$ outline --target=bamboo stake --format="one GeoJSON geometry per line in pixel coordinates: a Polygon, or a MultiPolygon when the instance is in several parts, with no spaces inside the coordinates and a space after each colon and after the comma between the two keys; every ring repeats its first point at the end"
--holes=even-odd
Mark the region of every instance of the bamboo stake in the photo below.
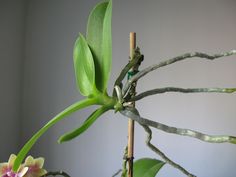
{"type": "MultiPolygon", "coordinates": [[[[128,121],[128,157],[127,155],[128,161],[128,177],[133,177],[133,166],[134,144],[134,121],[130,119],[128,121]]],[[[132,32],[130,34],[130,60],[134,59],[133,58],[134,52],[135,47],[136,49],[136,33],[132,32]]],[[[133,88],[133,93],[135,93],[135,85],[133,88]]],[[[135,107],[135,102],[133,102],[132,106],[135,107]]],[[[132,67],[131,71],[133,69],[132,67]]]]}

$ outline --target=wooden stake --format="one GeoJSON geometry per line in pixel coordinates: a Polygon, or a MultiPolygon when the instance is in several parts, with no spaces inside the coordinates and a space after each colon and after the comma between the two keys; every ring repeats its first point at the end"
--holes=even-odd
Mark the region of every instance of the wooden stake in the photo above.
{"type": "MultiPolygon", "coordinates": [[[[133,166],[134,144],[134,121],[130,119],[128,121],[128,158],[128,177],[133,177],[133,166]]],[[[136,48],[136,33],[132,32],[130,34],[130,58],[132,61],[134,53],[134,49],[136,48]]],[[[134,92],[132,93],[135,93],[135,86],[133,89],[134,92]]],[[[132,106],[135,106],[135,103],[133,102],[132,106]]]]}

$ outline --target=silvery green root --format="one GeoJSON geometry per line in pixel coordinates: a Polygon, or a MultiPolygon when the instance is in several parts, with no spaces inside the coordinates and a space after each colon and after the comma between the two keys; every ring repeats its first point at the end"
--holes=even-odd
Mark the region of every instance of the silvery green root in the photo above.
{"type": "Polygon", "coordinates": [[[175,168],[176,168],[186,175],[190,177],[196,177],[189,172],[180,165],[176,163],[169,158],[155,146],[151,143],[152,133],[151,129],[148,127],[153,127],[168,133],[171,133],[183,136],[187,136],[198,139],[205,142],[212,143],[231,143],[236,144],[236,137],[232,136],[224,135],[210,135],[200,132],[193,130],[173,127],[157,122],[141,117],[136,109],[129,106],[131,102],[140,100],[148,96],[170,92],[189,93],[231,93],[236,92],[236,88],[188,88],[170,87],[158,88],[146,91],[137,95],[132,97],[128,97],[132,84],[136,82],[141,78],[150,72],[159,68],[172,64],[176,62],[195,57],[204,58],[209,60],[213,60],[221,57],[234,55],[236,54],[236,50],[234,50],[227,52],[213,55],[209,55],[201,52],[187,53],[167,60],[151,66],[144,69],[140,71],[133,76],[127,81],[123,87],[122,81],[130,68],[134,65],[143,60],[143,56],[137,48],[136,52],[135,59],[133,63],[129,62],[122,71],[115,83],[113,95],[115,95],[118,99],[119,103],[123,105],[123,109],[119,110],[121,114],[139,123],[144,129],[147,133],[146,143],[149,148],[156,153],[167,163],[175,168]]]}
{"type": "Polygon", "coordinates": [[[157,94],[160,94],[168,92],[172,92],[189,93],[231,93],[236,92],[236,88],[185,88],[169,87],[166,87],[162,88],[158,88],[147,91],[146,91],[135,96],[130,99],[130,101],[136,101],[145,98],[145,97],[157,94]]]}
{"type": "Polygon", "coordinates": [[[196,176],[187,171],[187,170],[175,162],[173,161],[169,158],[159,149],[151,143],[152,136],[152,132],[150,128],[149,127],[145,125],[141,125],[147,133],[146,143],[149,148],[157,154],[167,163],[175,168],[179,170],[189,177],[196,177],[196,176]]]}
{"type": "Polygon", "coordinates": [[[157,69],[174,63],[180,61],[196,57],[201,58],[203,58],[209,60],[214,60],[218,58],[234,55],[236,54],[236,50],[231,50],[231,51],[223,53],[218,54],[210,55],[203,53],[200,52],[188,53],[172,58],[161,62],[157,64],[155,64],[144,69],[139,72],[128,80],[124,86],[123,91],[123,96],[128,91],[132,83],[136,82],[138,80],[144,76],[152,71],[157,69]]]}
{"type": "Polygon", "coordinates": [[[210,143],[229,143],[236,144],[236,137],[232,136],[224,135],[210,135],[199,132],[194,130],[188,129],[179,128],[168,126],[164,124],[157,122],[144,118],[140,117],[137,113],[137,111],[135,108],[131,108],[127,107],[127,108],[121,111],[120,112],[120,113],[129,118],[136,121],[142,125],[150,126],[151,127],[156,128],[165,132],[175,134],[184,136],[188,136],[194,138],[210,143]]]}
{"type": "Polygon", "coordinates": [[[151,143],[152,133],[151,129],[148,126],[159,129],[168,133],[173,133],[179,135],[187,136],[199,139],[200,140],[211,143],[224,143],[226,142],[235,144],[236,142],[236,137],[223,135],[216,136],[204,134],[203,133],[188,129],[185,129],[173,127],[168,126],[154,121],[140,117],[138,112],[135,108],[131,108],[127,107],[123,110],[119,112],[129,118],[136,121],[137,122],[142,126],[147,133],[148,134],[147,136],[146,143],[149,148],[160,156],[165,162],[184,173],[186,175],[190,177],[196,177],[180,165],[176,163],[169,158],[161,151],[155,146],[151,143]]]}

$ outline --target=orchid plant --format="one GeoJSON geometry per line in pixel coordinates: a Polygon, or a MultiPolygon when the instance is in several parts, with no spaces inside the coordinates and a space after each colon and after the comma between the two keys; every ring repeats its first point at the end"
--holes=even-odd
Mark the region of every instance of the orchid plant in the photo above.
{"type": "MultiPolygon", "coordinates": [[[[184,60],[192,58],[202,58],[211,60],[236,54],[236,50],[220,54],[210,55],[200,52],[188,53],[172,58],[151,66],[139,71],[138,68],[143,60],[143,56],[139,48],[133,49],[131,59],[118,76],[114,84],[114,89],[112,95],[108,95],[107,86],[111,70],[112,56],[112,30],[111,26],[112,12],[112,0],[108,2],[102,2],[97,4],[91,12],[88,19],[86,36],[80,34],[75,43],[73,56],[76,81],[79,92],[86,98],[73,104],[58,114],[37,132],[33,136],[23,147],[20,151],[17,156],[11,155],[9,161],[0,165],[0,175],[3,177],[28,177],[32,176],[37,177],[42,176],[46,174],[46,170],[42,169],[44,160],[41,158],[33,159],[31,156],[27,157],[24,164],[21,164],[32,147],[41,136],[51,127],[59,121],[73,113],[81,109],[94,105],[101,106],[93,112],[83,123],[80,127],[61,136],[57,142],[61,143],[72,140],[84,132],[102,115],[108,111],[112,110],[115,112],[119,112],[123,115],[139,123],[147,133],[147,138],[146,142],[148,147],[159,155],[163,161],[149,158],[138,159],[134,164],[133,173],[133,177],[155,177],[161,167],[167,163],[178,169],[188,176],[195,176],[181,166],[170,159],[155,146],[151,143],[152,133],[150,126],[169,133],[196,138],[202,141],[213,143],[224,143],[224,142],[236,144],[236,137],[232,136],[215,136],[204,134],[200,132],[188,129],[183,129],[169,126],[144,118],[140,116],[138,110],[131,106],[132,102],[137,101],[151,95],[169,92],[195,93],[202,92],[232,93],[236,92],[236,88],[186,88],[169,87],[153,89],[136,95],[132,92],[133,88],[138,80],[150,72],[159,68],[184,60]],[[129,75],[128,81],[124,83],[124,79],[127,74],[129,75]]],[[[121,177],[127,177],[127,164],[128,158],[124,159],[121,177]]],[[[117,172],[114,176],[119,174],[117,172]]]]}

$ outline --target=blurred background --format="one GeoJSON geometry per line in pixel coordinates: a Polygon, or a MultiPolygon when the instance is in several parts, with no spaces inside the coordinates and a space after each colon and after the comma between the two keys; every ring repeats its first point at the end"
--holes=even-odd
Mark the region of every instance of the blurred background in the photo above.
{"type": "MultiPolygon", "coordinates": [[[[11,153],[16,153],[32,135],[55,115],[69,105],[83,98],[76,89],[72,56],[73,46],[79,32],[85,34],[87,18],[91,9],[99,0],[0,0],[0,126],[0,162],[7,161],[11,153]]],[[[236,49],[236,1],[232,0],[146,0],[113,0],[113,67],[109,85],[109,94],[112,90],[113,82],[121,69],[128,62],[129,46],[129,32],[133,31],[137,32],[137,44],[145,56],[145,60],[142,64],[141,69],[145,67],[186,52],[200,51],[212,54],[236,49]]],[[[95,108],[91,107],[70,116],[53,127],[38,141],[29,153],[35,157],[41,156],[45,157],[45,169],[50,170],[63,170],[67,172],[73,177],[110,177],[122,166],[123,152],[127,142],[127,119],[118,114],[108,113],[101,118],[86,132],[78,138],[70,142],[58,146],[57,138],[64,133],[80,125],[95,108]]],[[[191,94],[169,93],[146,98],[136,104],[142,116],[157,121],[173,126],[198,130],[210,134],[225,134],[236,135],[236,94],[191,94]]],[[[228,144],[210,144],[186,137],[182,137],[154,130],[153,143],[159,147],[165,154],[194,174],[200,177],[235,177],[236,151],[236,145],[228,144]]],[[[177,63],[155,71],[139,81],[137,91],[140,92],[159,87],[173,86],[186,88],[201,87],[236,87],[236,56],[216,60],[213,62],[195,58],[191,60],[177,63]]],[[[147,148],[144,142],[146,135],[140,126],[136,125],[135,136],[135,159],[146,157],[160,158],[147,148]]],[[[159,177],[181,177],[185,176],[177,170],[166,164],[159,173],[159,177]]]]}

